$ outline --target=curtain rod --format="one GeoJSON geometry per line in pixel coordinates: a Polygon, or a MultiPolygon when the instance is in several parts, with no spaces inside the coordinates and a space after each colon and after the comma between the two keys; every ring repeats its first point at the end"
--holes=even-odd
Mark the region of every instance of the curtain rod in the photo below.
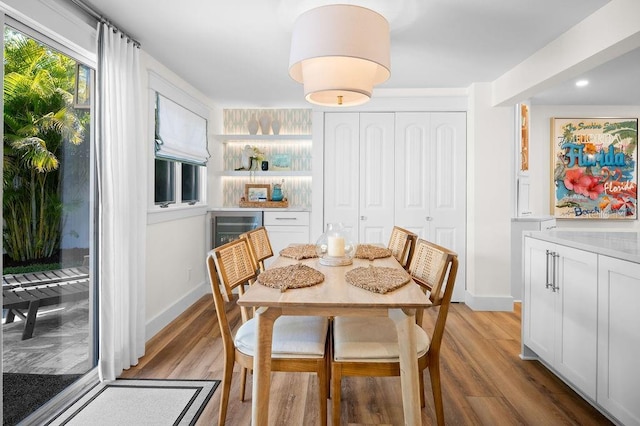
{"type": "Polygon", "coordinates": [[[132,37],[127,33],[119,28],[114,24],[102,15],[102,14],[80,0],[70,0],[72,3],[82,10],[82,11],[98,21],[106,24],[120,32],[137,47],[140,48],[140,44],[137,40],[132,37]]]}

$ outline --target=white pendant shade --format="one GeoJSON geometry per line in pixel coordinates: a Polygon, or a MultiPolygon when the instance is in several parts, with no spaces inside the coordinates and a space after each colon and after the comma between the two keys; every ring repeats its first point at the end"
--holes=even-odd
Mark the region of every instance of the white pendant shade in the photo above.
{"type": "Polygon", "coordinates": [[[329,5],[313,9],[301,14],[294,26],[290,56],[289,73],[293,79],[303,84],[306,101],[316,104],[327,106],[350,106],[362,104],[370,99],[374,86],[387,80],[390,75],[390,49],[389,24],[383,16],[373,11],[362,7],[349,5],[329,5]]]}

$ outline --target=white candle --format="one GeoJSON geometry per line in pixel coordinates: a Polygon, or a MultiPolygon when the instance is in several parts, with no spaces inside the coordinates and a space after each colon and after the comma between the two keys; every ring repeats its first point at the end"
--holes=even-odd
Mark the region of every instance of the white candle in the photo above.
{"type": "Polygon", "coordinates": [[[343,257],[345,253],[345,241],[343,237],[337,236],[328,236],[328,255],[335,257],[343,257]]]}

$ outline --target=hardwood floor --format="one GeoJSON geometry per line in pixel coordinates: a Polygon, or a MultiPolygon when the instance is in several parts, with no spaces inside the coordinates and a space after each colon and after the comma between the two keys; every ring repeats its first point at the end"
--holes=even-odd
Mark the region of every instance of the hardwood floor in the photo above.
{"type": "MultiPolygon", "coordinates": [[[[512,312],[474,312],[463,304],[453,304],[448,318],[441,354],[441,371],[446,424],[457,425],[607,425],[613,424],[536,361],[520,360],[520,311],[512,312]]],[[[211,296],[205,296],[148,343],[147,352],[138,365],[124,373],[123,377],[151,378],[218,379],[222,377],[222,347],[211,296]]],[[[404,423],[399,378],[344,378],[342,385],[342,425],[396,425],[404,423]]],[[[317,380],[312,374],[294,373],[273,373],[270,406],[270,424],[285,425],[318,425],[317,380]]],[[[245,403],[239,400],[239,369],[235,369],[227,419],[228,425],[249,425],[251,418],[251,382],[249,378],[245,403]]],[[[219,388],[200,418],[198,425],[217,424],[220,395],[219,388]]],[[[422,424],[436,424],[429,380],[425,378],[427,406],[422,410],[422,424]]],[[[239,308],[233,302],[226,307],[233,327],[240,322],[239,308]]],[[[425,327],[429,327],[435,319],[434,311],[425,314],[425,327]]]]}

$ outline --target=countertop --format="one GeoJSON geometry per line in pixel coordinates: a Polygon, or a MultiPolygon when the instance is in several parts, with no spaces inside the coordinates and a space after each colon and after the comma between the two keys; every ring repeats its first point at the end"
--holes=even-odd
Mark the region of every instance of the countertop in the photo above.
{"type": "Polygon", "coordinates": [[[550,215],[547,215],[543,216],[533,216],[517,217],[511,218],[512,223],[513,222],[538,222],[543,221],[552,220],[556,217],[550,215]]]}
{"type": "Polygon", "coordinates": [[[234,212],[238,211],[243,212],[252,211],[254,212],[259,211],[294,212],[299,212],[310,211],[310,208],[300,207],[291,206],[286,208],[256,208],[250,207],[252,208],[234,207],[210,207],[209,211],[213,212],[220,211],[234,211],[234,212]]]}
{"type": "Polygon", "coordinates": [[[566,231],[554,230],[550,231],[528,231],[523,234],[534,238],[592,252],[637,263],[640,263],[640,232],[575,231],[566,231]]]}

